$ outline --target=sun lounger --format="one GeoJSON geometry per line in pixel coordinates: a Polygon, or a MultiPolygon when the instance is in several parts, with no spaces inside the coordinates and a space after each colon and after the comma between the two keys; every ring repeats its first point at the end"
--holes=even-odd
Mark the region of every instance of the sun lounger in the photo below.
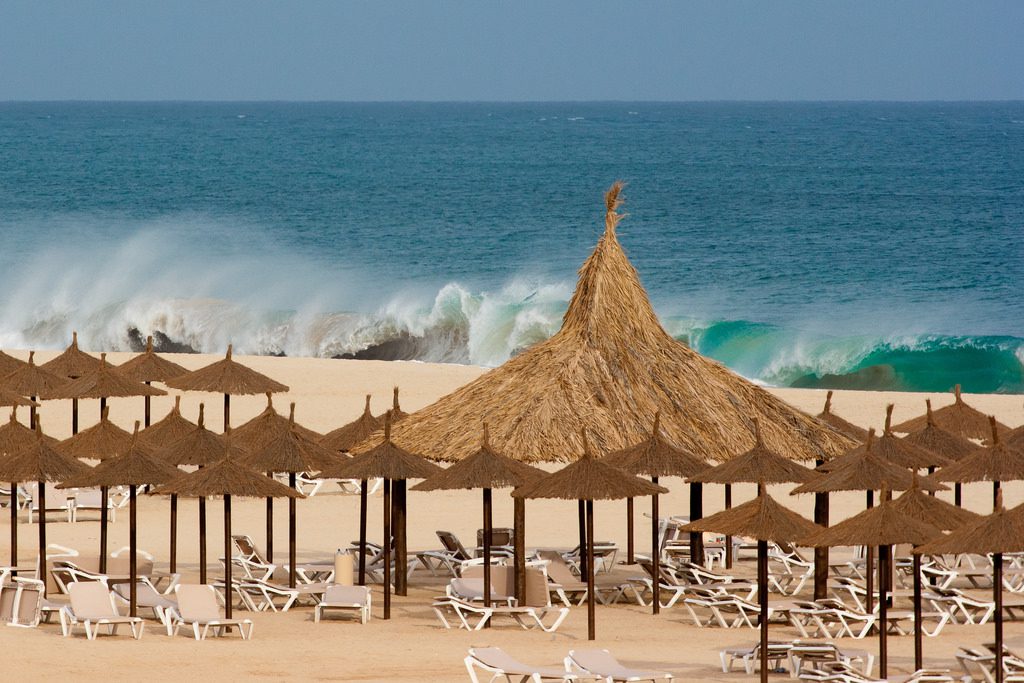
{"type": "MultiPolygon", "coordinates": [[[[568,597],[572,595],[576,605],[581,605],[587,600],[588,584],[575,575],[560,553],[552,550],[539,550],[535,553],[539,559],[547,563],[547,574],[550,581],[549,588],[565,606],[570,607],[575,603],[568,597]]],[[[595,599],[602,604],[613,604],[623,593],[627,585],[617,581],[613,584],[595,581],[595,599]]]]}
{"type": "Polygon", "coordinates": [[[551,603],[544,571],[539,568],[529,567],[526,571],[526,599],[524,604],[515,606],[503,605],[493,605],[489,607],[450,595],[439,597],[432,604],[435,613],[446,629],[452,628],[448,616],[457,617],[460,627],[469,630],[479,630],[496,617],[509,617],[524,629],[538,627],[547,632],[555,632],[569,613],[569,607],[554,607],[551,603]]]}
{"type": "Polygon", "coordinates": [[[875,658],[871,652],[864,650],[844,648],[839,648],[834,642],[808,641],[797,640],[792,643],[788,655],[791,673],[794,677],[799,675],[803,669],[817,668],[823,663],[839,662],[851,666],[855,663],[860,662],[860,672],[865,676],[870,676],[873,669],[875,658]]]}
{"type": "MultiPolygon", "coordinates": [[[[142,609],[151,609],[154,615],[166,629],[168,636],[173,635],[173,628],[172,615],[177,606],[177,601],[172,597],[159,592],[147,581],[141,581],[136,584],[136,607],[142,609]]],[[[130,604],[130,584],[118,583],[113,586],[114,593],[124,604],[130,604]]]]}
{"type": "Polygon", "coordinates": [[[430,571],[432,575],[436,575],[437,570],[443,567],[454,577],[458,575],[458,567],[463,562],[473,559],[473,555],[466,549],[456,535],[450,531],[436,530],[436,534],[443,547],[438,550],[423,551],[416,554],[416,557],[422,565],[430,571]]]}
{"type": "Polygon", "coordinates": [[[81,623],[84,627],[88,640],[95,640],[100,626],[107,626],[111,635],[116,634],[119,625],[126,624],[130,627],[133,638],[137,640],[141,638],[145,624],[141,618],[119,615],[114,596],[104,584],[96,581],[87,582],[74,582],[68,586],[70,602],[61,613],[61,622],[63,634],[68,637],[73,634],[74,626],[81,623]]]}
{"type": "Polygon", "coordinates": [[[228,627],[237,627],[243,641],[252,638],[253,622],[249,619],[227,619],[222,617],[215,590],[211,585],[179,584],[175,588],[178,604],[174,615],[175,635],[180,627],[190,623],[196,640],[204,640],[212,627],[215,636],[221,636],[228,627]]]}
{"type": "Polygon", "coordinates": [[[329,585],[325,582],[311,583],[299,583],[293,588],[286,584],[273,581],[267,581],[251,578],[239,578],[237,590],[250,597],[250,601],[242,601],[254,611],[286,612],[296,603],[305,600],[315,605],[319,602],[329,585]]]}
{"type": "MultiPolygon", "coordinates": [[[[73,511],[71,501],[62,495],[51,495],[47,501],[46,513],[51,513],[55,512],[64,514],[68,522],[73,521],[73,511]]],[[[37,485],[34,484],[30,486],[30,492],[31,500],[26,506],[28,510],[28,524],[34,523],[34,517],[40,513],[38,501],[37,485]]]]}
{"type": "MultiPolygon", "coordinates": [[[[618,551],[618,547],[614,542],[606,541],[595,541],[594,544],[595,571],[610,571],[614,566],[618,551]]],[[[571,550],[562,554],[563,559],[578,570],[582,556],[586,552],[586,548],[581,549],[579,545],[571,550]]]]}
{"type": "MultiPolygon", "coordinates": [[[[727,648],[720,651],[720,660],[723,673],[728,673],[732,671],[733,664],[739,661],[747,674],[754,674],[756,665],[760,662],[760,643],[749,646],[727,648]]],[[[771,672],[781,667],[781,662],[788,658],[792,645],[788,642],[768,642],[768,659],[771,672]]]]}
{"type": "Polygon", "coordinates": [[[522,682],[539,683],[546,681],[588,681],[603,680],[599,677],[583,674],[572,674],[559,667],[539,667],[525,664],[515,659],[500,648],[494,647],[485,648],[469,648],[469,654],[464,661],[472,683],[481,683],[477,670],[493,675],[487,680],[493,681],[501,677],[511,682],[515,678],[522,682]]]}
{"type": "Polygon", "coordinates": [[[611,683],[624,683],[648,681],[655,683],[659,681],[673,681],[673,676],[668,672],[634,669],[625,667],[606,649],[594,649],[590,650],[571,650],[565,660],[566,670],[572,673],[577,672],[596,675],[611,683]]]}
{"type": "Polygon", "coordinates": [[[4,580],[0,580],[0,622],[12,626],[31,628],[37,626],[41,619],[41,610],[43,599],[43,585],[42,581],[26,578],[11,578],[4,576],[4,580]]]}
{"type": "MultiPolygon", "coordinates": [[[[78,522],[79,511],[93,511],[102,512],[102,503],[103,501],[102,492],[98,489],[77,490],[67,504],[69,509],[69,520],[72,522],[78,522]]],[[[112,523],[116,522],[116,512],[117,508],[112,496],[108,495],[107,503],[108,517],[108,521],[112,523]]]]}
{"type": "Polygon", "coordinates": [[[951,683],[955,680],[950,676],[948,671],[927,669],[904,675],[894,675],[884,679],[871,678],[857,671],[848,665],[841,662],[825,662],[819,668],[803,670],[799,676],[800,680],[815,681],[826,681],[832,683],[951,683]]]}
{"type": "Polygon", "coordinates": [[[371,593],[369,588],[364,586],[352,586],[332,585],[327,588],[322,599],[314,608],[314,622],[320,622],[324,612],[328,610],[337,610],[356,614],[363,625],[371,619],[371,593]]]}

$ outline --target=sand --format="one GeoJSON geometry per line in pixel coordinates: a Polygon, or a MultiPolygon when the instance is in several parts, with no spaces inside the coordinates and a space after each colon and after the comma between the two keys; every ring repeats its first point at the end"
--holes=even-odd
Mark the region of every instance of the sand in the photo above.
{"type": "MultiPolygon", "coordinates": [[[[395,597],[391,622],[376,618],[363,627],[348,620],[314,624],[308,606],[285,613],[246,614],[256,622],[255,640],[244,644],[236,637],[199,643],[183,636],[168,639],[151,620],[140,643],[119,635],[88,643],[82,635],[65,640],[54,623],[37,629],[0,628],[0,645],[9,671],[86,681],[136,675],[156,679],[234,680],[252,677],[273,680],[300,678],[372,681],[417,680],[467,681],[463,660],[468,646],[498,645],[529,663],[555,664],[572,648],[604,647],[629,664],[672,671],[684,682],[747,678],[741,673],[721,674],[717,654],[722,647],[753,643],[758,634],[748,629],[697,628],[688,622],[685,610],[676,607],[655,618],[638,605],[598,606],[596,643],[586,643],[586,608],[575,608],[556,635],[505,625],[485,632],[445,631],[428,608],[430,597],[442,593],[445,579],[416,571],[408,597],[395,597]]],[[[285,413],[289,401],[297,402],[297,420],[311,428],[325,432],[358,416],[366,393],[373,394],[372,410],[381,412],[390,405],[392,385],[400,385],[403,409],[414,411],[486,371],[482,368],[439,364],[255,357],[238,359],[290,386],[292,391],[274,402],[285,413]]],[[[358,536],[358,500],[328,485],[320,495],[299,502],[299,559],[327,559],[358,536]]],[[[434,530],[448,528],[470,544],[481,521],[479,492],[409,493],[409,549],[438,548],[434,530]]],[[[881,427],[886,403],[896,403],[894,420],[902,420],[924,411],[924,393],[837,392],[833,410],[858,425],[881,427]]],[[[527,546],[571,547],[576,544],[576,503],[532,501],[527,506],[527,546]]],[[[956,669],[952,656],[958,644],[977,645],[992,640],[992,626],[953,625],[925,643],[926,665],[956,669]]],[[[156,497],[141,498],[139,545],[165,566],[168,546],[167,500],[156,497]]],[[[77,523],[48,523],[48,541],[96,554],[99,527],[96,516],[77,523]]],[[[179,511],[179,569],[194,581],[198,558],[195,502],[184,500],[179,511]]],[[[233,532],[250,534],[262,545],[265,526],[263,501],[234,500],[233,532]]],[[[596,536],[625,545],[624,502],[596,503],[596,536]]],[[[965,400],[1014,427],[1024,420],[1020,396],[967,396],[965,400]]],[[[70,435],[70,402],[47,402],[40,411],[46,432],[62,439],[70,435]]],[[[207,425],[221,425],[222,397],[210,394],[187,394],[182,401],[183,414],[194,420],[201,400],[206,403],[207,425]]],[[[818,413],[824,400],[824,391],[774,389],[770,390],[800,409],[818,413]]],[[[127,429],[142,415],[142,399],[111,399],[111,419],[127,429]]],[[[910,671],[914,645],[910,637],[890,638],[891,672],[910,671]]],[[[662,514],[687,514],[687,485],[667,479],[671,493],[662,498],[662,514]]],[[[211,563],[223,553],[220,501],[209,502],[211,563]]],[[[232,398],[233,421],[240,423],[264,409],[264,396],[232,398]]],[[[833,497],[833,522],[861,510],[862,493],[833,497]]],[[[649,549],[648,502],[636,502],[637,552],[649,549]]],[[[989,485],[965,487],[966,506],[983,513],[990,504],[989,485]]],[[[20,528],[20,561],[30,563],[36,550],[36,528],[25,523],[20,528]]],[[[501,491],[495,495],[495,525],[511,526],[512,500],[501,491]]],[[[110,529],[110,550],[127,545],[127,513],[125,509],[110,529]]],[[[789,497],[787,487],[774,487],[772,493],[809,516],[812,497],[789,497]]],[[[370,539],[380,540],[381,498],[370,499],[370,539]]],[[[275,527],[278,561],[286,544],[287,520],[282,503],[275,527]]],[[[9,514],[0,513],[0,558],[9,558],[9,514]]],[[[1012,623],[1007,626],[1007,645],[1024,649],[1024,625],[1012,623]]],[[[722,488],[705,486],[705,512],[721,509],[722,488]]],[[[98,401],[82,401],[81,424],[84,429],[98,419],[98,401]]],[[[172,358],[188,368],[200,367],[216,357],[183,354],[172,358]]],[[[1024,486],[1006,486],[1007,506],[1024,501],[1024,486]]],[[[166,414],[174,398],[153,399],[154,420],[166,414]]],[[[772,625],[771,638],[790,639],[798,635],[792,627],[772,625]]],[[[753,487],[739,486],[733,491],[736,504],[754,495],[753,487]]],[[[876,649],[876,639],[842,641],[849,647],[876,649]]],[[[753,561],[744,557],[733,573],[751,577],[753,561]]],[[[950,395],[930,395],[936,408],[952,401],[950,395]]],[[[634,567],[615,569],[620,576],[638,575],[634,567]]],[[[380,615],[380,589],[375,587],[375,618],[380,615]]],[[[129,355],[114,353],[110,360],[121,363],[129,355]]],[[[40,363],[55,354],[39,353],[40,363]]]]}

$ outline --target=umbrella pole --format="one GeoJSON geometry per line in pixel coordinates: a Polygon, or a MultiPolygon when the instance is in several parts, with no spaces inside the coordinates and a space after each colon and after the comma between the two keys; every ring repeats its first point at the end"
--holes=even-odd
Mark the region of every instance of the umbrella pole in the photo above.
{"type": "MultiPolygon", "coordinates": [[[[827,598],[827,587],[829,556],[829,547],[814,548],[814,573],[813,596],[814,600],[827,598]]],[[[814,522],[824,527],[828,527],[829,521],[829,496],[827,492],[815,493],[814,514],[814,522]]],[[[819,459],[816,463],[820,466],[824,461],[819,459]]]]}
{"type": "MultiPolygon", "coordinates": [[[[690,502],[690,522],[697,521],[703,517],[703,491],[702,484],[692,482],[689,484],[690,502]]],[[[699,532],[690,532],[690,552],[691,560],[694,564],[703,565],[704,560],[703,545],[703,535],[699,532]]],[[[660,523],[659,519],[654,522],[660,523]]]]}
{"type": "Polygon", "coordinates": [[[223,428],[224,434],[228,432],[230,424],[230,394],[226,393],[224,395],[224,413],[223,418],[224,430],[223,428]]]}
{"type": "MultiPolygon", "coordinates": [[[[273,546],[273,530],[274,508],[273,498],[268,496],[266,499],[266,541],[265,545],[267,561],[273,563],[273,555],[274,551],[273,546]]],[[[267,477],[273,478],[272,472],[267,472],[267,477]]]]}
{"type": "Polygon", "coordinates": [[[586,512],[586,519],[587,545],[586,549],[587,565],[587,582],[588,590],[587,594],[588,614],[588,640],[596,640],[596,628],[595,611],[596,607],[595,590],[595,569],[594,564],[593,501],[588,499],[585,504],[586,512]]]}
{"type": "Polygon", "coordinates": [[[226,585],[225,592],[225,613],[226,619],[231,619],[232,615],[233,587],[231,553],[232,534],[231,531],[231,495],[225,493],[223,510],[224,516],[224,532],[225,572],[226,585]]]}
{"type": "Polygon", "coordinates": [[[17,556],[18,534],[18,516],[17,493],[17,482],[10,482],[11,491],[10,506],[11,518],[10,522],[11,528],[11,567],[17,567],[18,563],[17,556]]]}
{"type": "Polygon", "coordinates": [[[757,540],[757,566],[758,600],[760,615],[759,627],[760,633],[760,682],[766,683],[768,679],[768,578],[767,555],[767,540],[757,540]]]}
{"type": "Polygon", "coordinates": [[[368,480],[365,479],[360,481],[360,508],[359,531],[359,568],[358,585],[365,586],[366,554],[367,518],[368,495],[367,492],[368,480]]]}
{"type": "Polygon", "coordinates": [[[526,558],[525,539],[525,498],[514,498],[514,521],[515,583],[515,596],[520,604],[525,604],[525,562],[526,558]]]}
{"type": "MultiPolygon", "coordinates": [[[[289,497],[289,562],[290,566],[289,579],[289,585],[291,589],[296,587],[297,570],[296,559],[296,540],[297,518],[297,506],[295,497],[289,497]]],[[[289,472],[289,483],[290,487],[296,490],[296,472],[289,472]]]]}
{"type": "Polygon", "coordinates": [[[198,502],[199,508],[199,539],[200,545],[199,549],[200,553],[200,584],[206,584],[207,574],[206,559],[206,501],[205,497],[200,497],[198,502]]]}
{"type": "Polygon", "coordinates": [[[169,551],[170,555],[169,568],[171,574],[176,573],[177,528],[177,494],[172,494],[170,498],[170,547],[169,551]]]}
{"type": "MultiPolygon", "coordinates": [[[[37,414],[35,405],[30,407],[30,422],[29,427],[34,431],[35,429],[37,414]]],[[[36,396],[32,396],[31,399],[35,404],[37,397],[36,396]]]]}
{"type": "Polygon", "coordinates": [[[992,485],[993,489],[993,511],[997,511],[999,503],[998,501],[1000,489],[1000,481],[993,481],[992,485]]]}
{"type": "MultiPolygon", "coordinates": [[[[483,534],[484,586],[483,590],[484,596],[484,607],[490,607],[491,603],[491,545],[492,523],[492,492],[490,488],[483,488],[483,534]]],[[[489,621],[485,624],[485,628],[490,626],[489,621]]]]}
{"type": "MultiPolygon", "coordinates": [[[[144,398],[144,427],[149,427],[151,423],[151,397],[147,395],[144,398]]],[[[148,386],[151,386],[151,382],[148,381],[144,383],[148,386]]]]}
{"type": "Polygon", "coordinates": [[[921,581],[921,555],[916,552],[913,555],[913,564],[914,580],[913,584],[914,606],[914,621],[915,671],[920,671],[923,667],[923,651],[922,616],[921,594],[922,590],[921,581]]]}
{"type": "Polygon", "coordinates": [[[137,521],[136,498],[137,490],[136,485],[132,484],[129,488],[130,493],[129,524],[129,548],[130,552],[129,567],[129,576],[130,586],[129,590],[130,604],[130,616],[133,617],[137,616],[137,555],[137,521]]]}
{"type": "Polygon", "coordinates": [[[100,418],[102,421],[103,413],[106,409],[106,397],[100,397],[99,402],[100,418]]]}
{"type": "Polygon", "coordinates": [[[73,397],[72,402],[72,435],[76,435],[78,432],[78,399],[73,397]]]}
{"type": "MultiPolygon", "coordinates": [[[[866,604],[867,612],[872,613],[874,606],[874,574],[875,570],[874,563],[874,547],[869,545],[865,550],[866,572],[866,604]]],[[[873,507],[873,490],[868,490],[866,494],[866,508],[869,509],[873,507]]]]}
{"type": "Polygon", "coordinates": [[[406,521],[407,499],[407,483],[405,479],[394,481],[392,491],[392,503],[394,507],[393,521],[395,545],[395,595],[406,596],[408,592],[407,581],[407,530],[406,521]]]}
{"type": "Polygon", "coordinates": [[[100,574],[105,574],[107,565],[108,531],[108,517],[109,489],[105,486],[100,487],[101,495],[100,547],[99,570],[100,574]]]}
{"type": "Polygon", "coordinates": [[[383,480],[384,492],[383,517],[383,540],[382,544],[383,554],[383,567],[384,575],[383,579],[384,587],[384,620],[390,619],[391,595],[391,480],[386,478],[383,480]]]}
{"type": "Polygon", "coordinates": [[[888,570],[889,563],[888,561],[890,548],[886,544],[878,547],[879,555],[879,571],[880,575],[879,586],[879,648],[880,678],[885,679],[887,675],[887,637],[888,625],[887,621],[888,603],[888,593],[883,589],[881,578],[888,570]]]}
{"type": "Polygon", "coordinates": [[[626,499],[627,533],[627,564],[631,565],[635,563],[634,556],[634,499],[631,497],[626,499]]]}
{"type": "MultiPolygon", "coordinates": [[[[660,614],[660,565],[659,520],[659,494],[655,492],[652,496],[652,545],[651,558],[653,569],[652,594],[652,614],[660,614]]],[[[658,481],[658,477],[652,475],[652,482],[657,486],[658,481]]]]}
{"type": "Polygon", "coordinates": [[[580,550],[580,565],[581,575],[587,573],[588,559],[586,549],[588,538],[587,534],[586,521],[585,504],[582,499],[578,501],[579,548],[580,550]]]}
{"type": "Polygon", "coordinates": [[[37,492],[39,499],[39,548],[40,576],[43,586],[43,596],[46,597],[47,587],[47,577],[48,573],[46,545],[46,523],[45,519],[46,515],[45,496],[45,482],[37,481],[37,492]]]}
{"type": "Polygon", "coordinates": [[[1003,576],[1002,559],[1002,553],[993,553],[994,581],[995,621],[995,671],[996,683],[1003,683],[1004,676],[1003,667],[1003,609],[1002,580],[1003,576]]]}
{"type": "Polygon", "coordinates": [[[962,484],[958,482],[954,484],[954,504],[958,507],[962,507],[962,484]]]}
{"type": "MultiPolygon", "coordinates": [[[[733,557],[732,536],[725,536],[725,565],[726,569],[731,569],[733,565],[733,557]]],[[[731,484],[725,484],[724,501],[725,510],[731,509],[732,505],[732,488],[731,484]]]]}

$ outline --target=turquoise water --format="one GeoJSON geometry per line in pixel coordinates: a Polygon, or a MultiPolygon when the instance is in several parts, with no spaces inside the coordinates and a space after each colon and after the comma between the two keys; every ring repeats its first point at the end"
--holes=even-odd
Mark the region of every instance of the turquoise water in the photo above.
{"type": "Polygon", "coordinates": [[[219,352],[229,340],[243,352],[436,360],[494,365],[557,330],[579,266],[601,232],[601,192],[616,178],[627,180],[628,213],[619,233],[668,331],[750,378],[777,385],[943,390],[960,381],[968,391],[1024,392],[1024,247],[1024,103],[666,104],[0,103],[0,289],[0,346],[60,348],[76,328],[87,347],[128,349],[153,332],[169,347],[219,352]]]}

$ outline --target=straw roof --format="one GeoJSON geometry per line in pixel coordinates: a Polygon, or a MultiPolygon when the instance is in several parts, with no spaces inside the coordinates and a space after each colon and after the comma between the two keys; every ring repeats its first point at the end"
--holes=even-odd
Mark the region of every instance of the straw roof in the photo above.
{"type": "Polygon", "coordinates": [[[912,487],[893,500],[891,504],[896,511],[932,525],[944,531],[952,530],[977,520],[980,516],[975,513],[942,500],[938,497],[926,494],[920,487],[915,473],[912,487]]]}
{"type": "Polygon", "coordinates": [[[638,477],[632,476],[594,456],[590,449],[589,440],[585,434],[581,434],[584,447],[583,457],[553,473],[521,486],[512,491],[512,496],[520,498],[553,498],[573,500],[611,500],[652,495],[658,493],[667,493],[668,489],[652,483],[638,477]]]}
{"type": "Polygon", "coordinates": [[[399,447],[391,439],[391,427],[390,410],[385,418],[385,426],[382,440],[375,446],[357,456],[338,463],[334,467],[320,471],[320,476],[327,478],[356,479],[367,479],[380,478],[396,480],[415,479],[425,479],[439,474],[443,470],[419,455],[415,455],[399,447]]]}
{"type": "Polygon", "coordinates": [[[685,532],[709,532],[753,538],[759,540],[777,542],[790,542],[809,536],[822,528],[775,501],[769,494],[763,493],[752,500],[735,507],[689,523],[681,529],[685,532]]]}
{"type": "Polygon", "coordinates": [[[976,554],[1024,552],[1024,504],[1007,511],[1003,505],[1002,492],[998,492],[995,512],[962,527],[943,537],[916,548],[914,552],[929,555],[952,554],[976,554]]]}
{"type": "Polygon", "coordinates": [[[19,406],[38,407],[39,404],[7,389],[0,387],[0,407],[14,407],[19,406]]]}
{"type": "Polygon", "coordinates": [[[100,359],[81,351],[78,346],[77,331],[73,331],[72,343],[59,355],[41,366],[45,369],[63,378],[70,379],[75,379],[83,376],[94,370],[99,365],[100,359]]]}
{"type": "Polygon", "coordinates": [[[934,421],[930,398],[926,400],[926,417],[927,423],[925,427],[904,437],[904,441],[937,454],[945,458],[950,462],[959,460],[979,450],[979,446],[973,442],[945,430],[938,426],[934,421]]]}
{"type": "Polygon", "coordinates": [[[867,436],[867,430],[856,425],[831,412],[831,400],[833,395],[833,391],[829,390],[826,395],[826,400],[822,412],[817,415],[818,419],[822,420],[838,431],[856,441],[863,442],[867,436]]]}
{"type": "Polygon", "coordinates": [[[766,445],[799,460],[828,458],[850,448],[852,441],[671,337],[660,324],[636,272],[619,243],[615,230],[620,220],[621,184],[616,182],[606,195],[605,232],[580,270],[577,287],[557,333],[397,424],[393,435],[397,444],[441,461],[457,461],[478,448],[477,438],[465,425],[489,421],[493,446],[523,462],[572,461],[584,451],[581,434],[585,429],[598,453],[608,453],[642,441],[649,435],[650,416],[659,410],[666,437],[678,446],[709,459],[724,459],[753,447],[749,417],[760,417],[766,445]]]}
{"type": "Polygon", "coordinates": [[[187,369],[180,365],[164,358],[156,354],[153,349],[153,337],[148,335],[145,351],[135,356],[119,366],[117,371],[125,378],[138,382],[165,382],[171,378],[181,376],[188,373],[187,369]]]}
{"type": "Polygon", "coordinates": [[[8,375],[27,363],[2,351],[0,351],[0,378],[8,375]]]}
{"type": "MultiPolygon", "coordinates": [[[[316,441],[304,435],[295,424],[293,411],[292,417],[287,423],[291,426],[262,446],[251,450],[250,455],[242,461],[257,471],[294,473],[301,472],[314,472],[332,468],[345,462],[335,452],[323,447],[316,441]]],[[[235,438],[233,430],[230,438],[235,438]]]]}
{"type": "Polygon", "coordinates": [[[187,497],[209,497],[223,495],[260,498],[275,497],[302,498],[295,490],[249,468],[231,455],[194,472],[180,475],[153,492],[158,495],[174,494],[187,497]]]}
{"type": "Polygon", "coordinates": [[[232,359],[232,346],[229,344],[225,358],[199,369],[181,376],[168,379],[165,383],[170,387],[182,390],[215,392],[236,395],[247,395],[271,392],[276,393],[289,391],[288,387],[232,359]]]}
{"type": "Polygon", "coordinates": [[[236,428],[232,428],[232,439],[242,446],[254,451],[261,449],[280,436],[294,430],[299,432],[305,439],[319,442],[324,437],[319,433],[295,423],[295,402],[291,403],[289,417],[279,414],[273,407],[271,392],[266,392],[267,406],[260,414],[236,428]]]}
{"type": "Polygon", "coordinates": [[[105,407],[102,413],[100,422],[93,426],[61,442],[59,449],[68,455],[79,458],[104,460],[113,457],[124,454],[132,444],[133,435],[117,426],[109,420],[109,407],[105,407]]]}
{"type": "Polygon", "coordinates": [[[939,470],[932,476],[938,481],[966,483],[984,481],[996,481],[1000,482],[1024,480],[1024,453],[1011,448],[1000,440],[997,423],[994,417],[990,418],[991,424],[992,446],[977,449],[974,453],[939,470]]]}
{"type": "Polygon", "coordinates": [[[393,389],[393,405],[391,411],[393,425],[408,417],[409,413],[404,412],[400,407],[399,398],[399,387],[395,386],[393,389]]]}
{"type": "Polygon", "coordinates": [[[719,465],[707,468],[689,479],[691,482],[728,484],[743,483],[762,483],[766,484],[797,483],[812,481],[820,476],[812,470],[785,458],[766,447],[761,438],[759,421],[754,418],[755,444],[754,448],[719,465]]]}
{"type": "MultiPolygon", "coordinates": [[[[904,468],[912,470],[948,465],[952,461],[938,453],[918,446],[914,442],[895,436],[891,427],[891,418],[894,405],[888,404],[884,429],[882,436],[874,440],[873,446],[875,453],[886,461],[904,468]]],[[[826,462],[818,467],[818,471],[825,472],[831,471],[840,466],[844,460],[858,458],[865,451],[865,445],[860,445],[843,454],[838,458],[826,462]]]]}
{"type": "Polygon", "coordinates": [[[367,440],[370,436],[383,427],[383,420],[373,416],[370,410],[371,395],[366,395],[364,411],[357,419],[324,435],[320,441],[321,445],[334,451],[341,452],[349,451],[358,444],[367,440]]]}
{"type": "Polygon", "coordinates": [[[673,445],[664,437],[660,428],[660,412],[656,412],[650,437],[637,444],[620,450],[603,457],[604,462],[632,474],[656,477],[676,476],[681,477],[689,477],[707,469],[708,464],[695,455],[673,445]]]}
{"type": "Polygon", "coordinates": [[[102,353],[98,365],[86,373],[51,392],[48,398],[66,398],[91,399],[115,397],[150,396],[157,396],[166,395],[165,391],[121,376],[117,370],[106,362],[106,354],[102,353]]]}
{"type": "MultiPolygon", "coordinates": [[[[206,429],[204,421],[204,405],[200,404],[199,420],[190,433],[177,441],[157,451],[156,456],[161,459],[174,465],[194,465],[199,466],[212,464],[229,454],[226,440],[220,435],[206,429]]],[[[248,457],[248,452],[238,444],[231,443],[231,455],[240,458],[248,457]]]]}
{"type": "Polygon", "coordinates": [[[61,482],[72,477],[78,477],[90,469],[76,459],[61,452],[45,439],[38,421],[35,441],[27,447],[0,461],[0,481],[9,482],[61,482]]]}
{"type": "Polygon", "coordinates": [[[175,396],[175,402],[173,408],[165,417],[142,430],[139,435],[140,442],[157,449],[170,445],[193,431],[196,425],[182,416],[180,410],[181,396],[175,396]]]}
{"type": "Polygon", "coordinates": [[[124,452],[115,457],[105,460],[79,477],[70,478],[57,488],[144,485],[165,484],[181,474],[180,470],[154,456],[152,450],[139,441],[139,422],[136,421],[130,444],[124,452]]]}
{"type": "Polygon", "coordinates": [[[34,358],[34,350],[29,355],[29,362],[3,378],[0,383],[7,389],[23,396],[47,397],[67,383],[66,377],[55,374],[44,367],[35,365],[34,358]]]}
{"type": "MultiPolygon", "coordinates": [[[[933,418],[935,424],[956,435],[969,439],[976,439],[988,442],[992,433],[988,418],[984,413],[975,409],[964,402],[961,395],[961,387],[958,383],[954,388],[954,403],[934,411],[933,418]]],[[[927,415],[922,415],[894,426],[893,431],[908,433],[918,431],[927,425],[927,415]]],[[[1004,425],[997,423],[998,432],[1002,433],[1010,429],[1004,425]]]]}
{"type": "Polygon", "coordinates": [[[829,547],[853,545],[878,546],[908,543],[919,545],[941,536],[942,532],[938,527],[902,512],[895,506],[893,501],[885,501],[841,522],[802,539],[800,544],[816,547],[829,547]]]}
{"type": "Polygon", "coordinates": [[[1024,451],[1024,424],[1008,432],[1002,440],[1012,449],[1019,451],[1024,451]]]}
{"type": "Polygon", "coordinates": [[[423,491],[461,489],[473,489],[517,487],[543,476],[547,473],[496,452],[490,445],[488,428],[485,422],[480,448],[473,454],[455,463],[433,476],[414,486],[412,490],[423,491]]]}
{"type": "MultiPolygon", "coordinates": [[[[11,455],[33,445],[37,437],[35,431],[17,421],[17,407],[13,407],[8,422],[0,427],[0,455],[11,455]]],[[[59,441],[44,434],[43,439],[51,446],[55,446],[59,441]]]]}

